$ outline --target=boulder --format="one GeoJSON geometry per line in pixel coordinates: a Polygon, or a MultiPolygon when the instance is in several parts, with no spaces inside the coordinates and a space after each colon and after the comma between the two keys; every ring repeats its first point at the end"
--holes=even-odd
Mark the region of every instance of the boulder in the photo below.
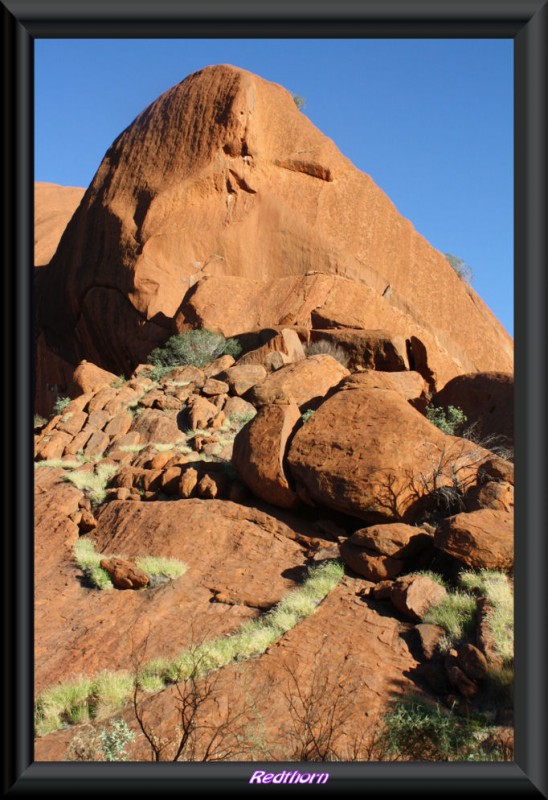
{"type": "Polygon", "coordinates": [[[104,387],[109,387],[117,379],[117,375],[101,368],[93,363],[84,360],[77,366],[72,375],[72,384],[70,388],[69,395],[74,396],[90,393],[94,394],[104,387]]]}
{"type": "Polygon", "coordinates": [[[513,516],[510,512],[487,509],[482,509],[468,513],[461,513],[443,520],[437,529],[434,538],[434,546],[452,556],[469,568],[475,569],[512,570],[514,561],[514,539],[513,516]]]}
{"type": "Polygon", "coordinates": [[[405,340],[402,336],[396,337],[385,331],[376,331],[344,328],[333,330],[311,330],[311,343],[323,341],[343,350],[348,359],[347,367],[351,370],[355,370],[359,368],[377,370],[387,372],[407,370],[409,366],[406,350],[405,340]]]}
{"type": "Polygon", "coordinates": [[[487,481],[492,480],[504,482],[514,485],[514,464],[498,456],[491,456],[482,464],[479,476],[480,480],[487,481]]]}
{"type": "Polygon", "coordinates": [[[238,365],[255,364],[262,364],[269,372],[282,366],[305,359],[305,354],[303,346],[296,330],[288,328],[283,328],[278,331],[274,329],[266,329],[258,333],[259,340],[263,342],[260,346],[249,351],[238,360],[238,365]]]}
{"type": "Polygon", "coordinates": [[[73,437],[66,432],[56,431],[50,434],[46,434],[41,440],[38,446],[35,456],[37,460],[50,460],[60,459],[64,452],[67,445],[71,442],[73,437]]]}
{"type": "Polygon", "coordinates": [[[175,443],[184,439],[184,436],[178,426],[177,421],[166,413],[158,410],[147,409],[133,419],[131,431],[140,434],[140,443],[175,443]]]}
{"type": "Polygon", "coordinates": [[[229,397],[223,407],[223,412],[228,419],[231,420],[231,418],[242,419],[247,417],[252,418],[256,413],[256,409],[252,404],[240,397],[236,396],[237,397],[229,397]]]}
{"type": "Polygon", "coordinates": [[[255,495],[267,502],[282,508],[295,508],[298,504],[297,495],[290,486],[285,471],[284,460],[288,439],[301,417],[298,406],[292,403],[288,405],[272,405],[262,407],[257,414],[235,437],[233,451],[233,463],[243,481],[255,495]]]}
{"type": "Polygon", "coordinates": [[[448,680],[451,686],[455,688],[461,695],[467,699],[471,699],[477,695],[478,691],[478,686],[462,669],[459,664],[456,651],[452,650],[445,656],[444,663],[445,669],[448,680]]]}
{"type": "Polygon", "coordinates": [[[57,425],[57,430],[65,432],[74,437],[78,432],[79,433],[86,423],[88,416],[84,411],[77,412],[67,411],[65,409],[64,413],[57,425]]]}
{"type": "Polygon", "coordinates": [[[251,364],[247,365],[236,365],[221,373],[217,376],[229,385],[230,392],[235,395],[240,396],[245,394],[257,384],[260,384],[266,377],[266,369],[261,364],[251,364]]]}
{"type": "Polygon", "coordinates": [[[215,359],[209,364],[204,367],[203,370],[206,379],[217,376],[222,372],[232,367],[235,363],[235,358],[229,354],[223,355],[215,359]]]}
{"type": "Polygon", "coordinates": [[[226,382],[214,379],[215,378],[209,378],[204,385],[201,390],[204,395],[209,396],[215,396],[225,394],[227,394],[229,390],[229,386],[226,382]]]}
{"type": "Polygon", "coordinates": [[[145,587],[149,584],[150,580],[147,574],[131,562],[120,558],[114,557],[107,559],[102,559],[100,565],[109,575],[115,587],[119,589],[140,589],[145,587]]]}
{"type": "Polygon", "coordinates": [[[104,431],[109,437],[121,437],[128,433],[131,427],[133,420],[132,416],[129,413],[124,411],[114,416],[105,426],[104,431]]]}
{"type": "Polygon", "coordinates": [[[409,558],[421,552],[431,545],[432,537],[419,527],[398,523],[389,523],[381,525],[371,526],[357,530],[348,540],[351,544],[357,547],[369,548],[381,555],[394,556],[398,558],[409,558]]]}
{"type": "Polygon", "coordinates": [[[447,593],[444,587],[427,577],[410,575],[398,578],[391,587],[390,598],[396,609],[406,616],[417,621],[421,620],[429,610],[439,605],[446,597],[447,593]]]}
{"type": "Polygon", "coordinates": [[[473,511],[485,508],[504,511],[512,513],[514,509],[514,487],[509,483],[498,481],[489,481],[489,482],[471,487],[467,493],[465,499],[467,511],[473,511]]]}
{"type": "Polygon", "coordinates": [[[87,410],[90,414],[95,411],[103,410],[108,403],[117,397],[117,390],[110,386],[105,386],[94,394],[87,406],[87,410]]]}
{"type": "Polygon", "coordinates": [[[286,404],[293,403],[301,407],[322,400],[328,392],[350,373],[335,359],[328,355],[316,355],[286,366],[268,375],[262,383],[254,388],[250,393],[249,399],[256,406],[270,405],[276,403],[286,404]]]}
{"type": "Polygon", "coordinates": [[[445,629],[439,625],[428,623],[421,623],[415,626],[415,631],[419,639],[420,644],[423,656],[425,660],[429,661],[436,655],[439,643],[446,633],[445,629]]]}
{"type": "Polygon", "coordinates": [[[469,643],[463,643],[457,648],[458,656],[458,664],[468,677],[472,680],[484,680],[488,674],[488,664],[484,654],[476,647],[469,643]]]}
{"type": "MultiPolygon", "coordinates": [[[[167,373],[163,377],[159,382],[160,387],[165,388],[169,388],[177,384],[188,385],[192,384],[195,388],[201,388],[204,384],[206,380],[205,370],[191,365],[175,367],[167,373]]],[[[216,362],[212,362],[211,366],[216,362]]]]}
{"type": "Polygon", "coordinates": [[[193,395],[189,400],[187,404],[187,412],[191,430],[206,428],[211,420],[217,415],[218,411],[217,407],[207,399],[198,395],[193,395]]]}
{"type": "Polygon", "coordinates": [[[348,542],[343,542],[340,547],[340,555],[345,564],[356,573],[370,581],[377,582],[393,579],[401,573],[405,565],[405,561],[391,556],[381,556],[376,551],[354,546],[348,542]]]}
{"type": "Polygon", "coordinates": [[[443,433],[409,405],[399,392],[385,388],[382,380],[372,385],[372,375],[363,372],[364,381],[351,379],[341,385],[340,390],[324,401],[304,426],[297,431],[291,443],[288,454],[289,468],[299,494],[313,502],[362,519],[371,524],[396,521],[413,522],[421,510],[429,493],[443,485],[452,486],[456,474],[463,491],[476,480],[478,467],[491,454],[473,443],[443,433]]]}

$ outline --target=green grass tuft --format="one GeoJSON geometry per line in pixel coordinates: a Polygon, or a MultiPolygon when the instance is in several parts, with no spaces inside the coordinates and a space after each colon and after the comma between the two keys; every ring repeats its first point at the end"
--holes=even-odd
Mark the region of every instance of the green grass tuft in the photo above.
{"type": "Polygon", "coordinates": [[[512,663],[514,653],[514,598],[511,584],[507,575],[501,572],[484,570],[478,573],[470,571],[463,572],[459,577],[460,584],[469,591],[475,591],[485,597],[492,609],[488,616],[488,625],[492,633],[496,650],[506,664],[512,663]]]}
{"type": "Polygon", "coordinates": [[[71,470],[76,469],[81,466],[82,462],[78,461],[58,459],[49,459],[45,460],[39,461],[35,463],[35,468],[41,468],[45,467],[66,469],[71,470]]]}
{"type": "Polygon", "coordinates": [[[136,559],[135,563],[141,569],[151,576],[162,576],[174,580],[182,575],[186,572],[187,567],[184,563],[174,559],[160,557],[148,556],[142,558],[136,559]]]}
{"type": "Polygon", "coordinates": [[[117,471],[118,467],[108,464],[100,464],[95,467],[94,473],[76,471],[63,476],[63,479],[70,482],[82,491],[84,491],[93,503],[99,504],[104,501],[106,494],[106,487],[109,481],[117,471]]]}
{"type": "Polygon", "coordinates": [[[81,536],[74,545],[74,557],[77,564],[92,583],[100,590],[109,590],[113,588],[113,585],[109,575],[104,569],[100,567],[100,561],[105,557],[96,552],[94,544],[91,540],[81,536]]]}
{"type": "Polygon", "coordinates": [[[421,621],[440,625],[446,630],[448,643],[455,642],[463,638],[463,636],[472,634],[476,623],[476,598],[466,593],[457,591],[447,595],[441,603],[427,612],[421,621]]]}
{"type": "MultiPolygon", "coordinates": [[[[152,692],[160,691],[165,685],[187,679],[192,675],[205,675],[232,662],[260,655],[281,636],[308,614],[313,612],[317,606],[344,576],[344,566],[339,562],[329,561],[308,570],[308,575],[303,584],[290,592],[270,611],[258,619],[246,622],[233,634],[217,638],[186,650],[173,660],[157,659],[146,665],[137,678],[141,689],[152,692]]],[[[129,700],[133,686],[133,679],[125,672],[103,672],[93,681],[86,679],[76,684],[68,684],[48,690],[39,697],[36,704],[36,735],[42,735],[58,728],[76,714],[96,716],[112,712],[129,700]]],[[[100,556],[95,553],[92,541],[80,539],[77,544],[82,563],[93,565],[100,556]]]]}

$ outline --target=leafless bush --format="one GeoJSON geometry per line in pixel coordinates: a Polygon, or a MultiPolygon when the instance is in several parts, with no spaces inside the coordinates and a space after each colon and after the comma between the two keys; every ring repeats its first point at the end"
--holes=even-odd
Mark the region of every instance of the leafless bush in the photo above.
{"type": "Polygon", "coordinates": [[[349,363],[349,357],[346,353],[343,348],[326,339],[321,339],[306,345],[305,350],[306,356],[325,354],[329,355],[337,360],[343,367],[347,368],[349,363]]]}

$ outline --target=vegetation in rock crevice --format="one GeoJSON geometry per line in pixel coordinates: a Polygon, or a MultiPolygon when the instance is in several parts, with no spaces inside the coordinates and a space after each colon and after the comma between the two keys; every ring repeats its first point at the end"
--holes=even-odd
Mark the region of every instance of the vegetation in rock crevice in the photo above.
{"type": "MultiPolygon", "coordinates": [[[[319,566],[309,569],[307,577],[301,586],[289,592],[272,610],[255,620],[245,623],[232,634],[204,642],[185,651],[175,660],[158,659],[146,665],[137,678],[140,688],[150,692],[159,691],[163,687],[186,679],[191,675],[203,676],[232,662],[258,656],[300,621],[312,613],[343,577],[344,569],[339,561],[329,561],[319,566]]],[[[107,713],[112,713],[130,700],[136,679],[127,672],[105,672],[96,678],[83,677],[78,680],[55,686],[42,692],[35,702],[35,727],[37,736],[41,736],[66,725],[101,717],[107,713]],[[106,698],[105,685],[110,689],[106,698]]]]}

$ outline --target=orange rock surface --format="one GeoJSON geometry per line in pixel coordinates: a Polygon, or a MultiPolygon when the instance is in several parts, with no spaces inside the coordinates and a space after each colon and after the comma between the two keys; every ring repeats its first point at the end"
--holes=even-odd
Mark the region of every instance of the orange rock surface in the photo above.
{"type": "Polygon", "coordinates": [[[51,183],[35,182],[34,233],[34,266],[42,266],[48,264],[56,250],[60,239],[69,221],[80,202],[85,192],[83,188],[61,186],[51,183]]]}
{"type": "Polygon", "coordinates": [[[155,345],[179,327],[195,323],[203,308],[193,308],[195,285],[213,280],[215,306],[208,315],[222,322],[234,306],[246,306],[245,329],[274,324],[272,317],[260,321],[261,303],[255,303],[256,287],[278,307],[295,304],[295,296],[314,309],[358,316],[367,329],[385,329],[425,345],[439,385],[462,372],[512,370],[512,340],[472,289],[457,276],[445,258],[420,235],[369,177],[359,170],[296,107],[288,90],[232,66],[213,66],[193,74],[155,100],[112,144],[67,228],[57,252],[40,277],[37,289],[38,332],[44,331],[50,351],[74,365],[83,357],[118,374],[141,362],[155,345]]]}

